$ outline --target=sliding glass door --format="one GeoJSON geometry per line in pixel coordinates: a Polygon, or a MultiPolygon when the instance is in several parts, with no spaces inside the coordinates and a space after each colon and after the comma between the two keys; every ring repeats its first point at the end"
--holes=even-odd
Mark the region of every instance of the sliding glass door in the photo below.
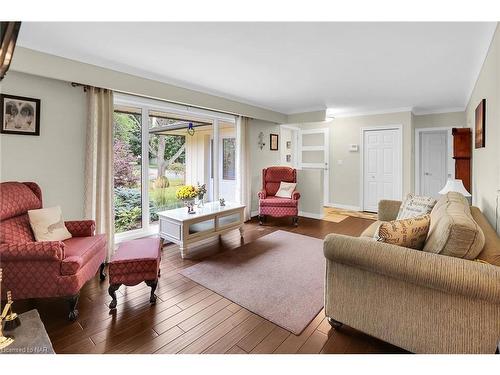
{"type": "Polygon", "coordinates": [[[228,201],[234,201],[236,188],[236,137],[234,116],[142,98],[115,94],[114,133],[115,157],[114,163],[115,173],[115,228],[118,240],[143,236],[157,232],[158,212],[180,207],[184,204],[175,197],[176,190],[183,185],[205,185],[207,190],[206,201],[213,201],[222,197],[228,201]]]}

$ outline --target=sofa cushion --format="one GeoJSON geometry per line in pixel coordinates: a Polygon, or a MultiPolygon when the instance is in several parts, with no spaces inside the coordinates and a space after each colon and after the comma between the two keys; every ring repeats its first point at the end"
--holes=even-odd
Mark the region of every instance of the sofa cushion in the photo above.
{"type": "Polygon", "coordinates": [[[268,197],[268,198],[259,200],[259,203],[261,207],[271,207],[269,206],[278,207],[296,207],[297,205],[297,200],[289,199],[291,198],[268,197]]]}
{"type": "Polygon", "coordinates": [[[61,273],[64,275],[70,275],[74,274],[93,257],[106,247],[106,236],[102,234],[88,237],[73,237],[64,241],[65,247],[65,256],[61,265],[61,273]]]}
{"type": "Polygon", "coordinates": [[[476,222],[482,230],[485,237],[485,244],[482,250],[478,255],[476,260],[480,260],[500,267],[500,239],[495,231],[486,218],[482,213],[479,208],[475,207],[470,208],[472,216],[476,222]]]}
{"type": "Polygon", "coordinates": [[[414,249],[421,250],[425,243],[430,224],[430,215],[424,215],[416,217],[400,220],[395,220],[387,222],[382,222],[375,234],[374,238],[378,241],[391,244],[414,249]]]}
{"type": "Polygon", "coordinates": [[[430,215],[431,219],[429,232],[423,251],[467,259],[475,259],[483,248],[485,241],[483,232],[479,226],[474,220],[471,214],[469,204],[465,197],[461,194],[456,192],[450,192],[438,200],[430,215]]]}
{"type": "Polygon", "coordinates": [[[3,220],[26,213],[28,210],[42,208],[42,201],[36,195],[26,184],[18,182],[5,182],[0,185],[1,190],[0,193],[0,220],[3,220]]]}
{"type": "Polygon", "coordinates": [[[372,224],[361,233],[360,237],[364,237],[371,238],[373,239],[377,231],[379,226],[384,222],[379,220],[372,223],[372,224]]]}
{"type": "Polygon", "coordinates": [[[430,213],[437,201],[433,197],[417,196],[412,194],[408,194],[406,198],[401,205],[396,219],[398,220],[421,216],[425,215],[430,213]]]}

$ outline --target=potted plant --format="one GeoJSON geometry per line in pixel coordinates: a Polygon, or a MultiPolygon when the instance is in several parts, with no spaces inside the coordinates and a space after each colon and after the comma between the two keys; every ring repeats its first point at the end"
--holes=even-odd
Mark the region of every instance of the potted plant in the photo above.
{"type": "Polygon", "coordinates": [[[176,195],[177,199],[182,200],[188,209],[188,213],[190,214],[194,214],[195,213],[194,208],[194,198],[198,196],[197,188],[191,185],[180,186],[176,191],[176,195]]]}

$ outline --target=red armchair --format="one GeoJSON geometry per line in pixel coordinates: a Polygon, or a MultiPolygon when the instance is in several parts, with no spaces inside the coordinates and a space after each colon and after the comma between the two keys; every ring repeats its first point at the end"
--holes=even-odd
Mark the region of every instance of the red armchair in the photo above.
{"type": "Polygon", "coordinates": [[[296,191],[293,192],[291,198],[286,198],[276,197],[275,195],[279,189],[281,182],[291,182],[296,183],[296,170],[292,168],[278,166],[280,167],[270,167],[262,170],[262,190],[258,193],[259,201],[259,222],[262,223],[266,216],[279,217],[292,216],[292,218],[294,225],[298,225],[298,202],[300,198],[300,193],[296,191]]]}
{"type": "Polygon", "coordinates": [[[91,220],[65,222],[66,227],[73,237],[64,241],[58,241],[36,242],[30,226],[27,211],[33,209],[38,209],[42,207],[42,194],[38,184],[31,182],[6,182],[0,184],[0,266],[3,270],[4,291],[11,290],[15,299],[58,297],[66,297],[69,303],[70,310],[69,317],[72,321],[79,315],[76,309],[80,288],[99,271],[101,280],[105,280],[104,267],[107,245],[105,235],[95,235],[95,222],[91,220]]]}

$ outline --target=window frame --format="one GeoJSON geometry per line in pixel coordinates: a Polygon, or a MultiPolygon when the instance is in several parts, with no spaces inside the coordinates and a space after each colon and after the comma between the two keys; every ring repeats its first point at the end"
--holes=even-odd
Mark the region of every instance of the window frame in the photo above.
{"type": "MultiPolygon", "coordinates": [[[[115,242],[118,243],[128,240],[156,234],[158,233],[159,228],[159,224],[151,224],[149,218],[150,214],[149,205],[149,174],[147,173],[149,166],[149,115],[150,111],[172,113],[184,116],[202,117],[212,122],[212,137],[216,140],[219,136],[219,120],[236,124],[237,115],[212,111],[205,109],[177,104],[159,100],[141,97],[120,93],[114,93],[114,107],[120,106],[137,108],[141,110],[141,120],[142,124],[141,129],[141,184],[142,226],[140,229],[136,229],[115,234],[115,242]]],[[[216,167],[219,163],[219,151],[214,148],[212,165],[216,167]]],[[[214,193],[213,200],[218,200],[219,183],[218,178],[214,180],[214,193]]],[[[218,142],[214,142],[214,146],[218,146],[218,142]]],[[[214,168],[216,173],[218,168],[214,168]]]]}

